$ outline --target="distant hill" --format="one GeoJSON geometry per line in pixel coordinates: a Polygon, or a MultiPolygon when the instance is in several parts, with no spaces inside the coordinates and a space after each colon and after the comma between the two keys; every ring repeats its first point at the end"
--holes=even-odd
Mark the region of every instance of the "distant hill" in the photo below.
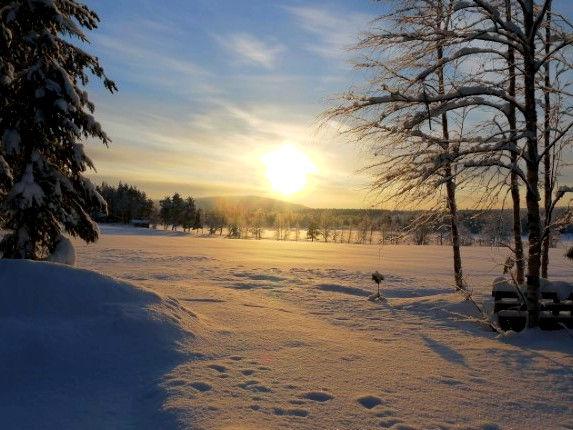
{"type": "Polygon", "coordinates": [[[217,196],[211,197],[196,198],[195,201],[197,206],[205,210],[210,210],[219,207],[238,207],[248,211],[259,209],[266,211],[277,211],[294,210],[309,209],[305,206],[275,199],[257,196],[217,196]]]}

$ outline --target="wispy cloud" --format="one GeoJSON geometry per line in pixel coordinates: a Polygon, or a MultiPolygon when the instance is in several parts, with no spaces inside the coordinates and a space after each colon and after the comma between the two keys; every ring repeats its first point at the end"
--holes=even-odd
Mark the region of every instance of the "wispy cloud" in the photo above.
{"type": "MultiPolygon", "coordinates": [[[[298,110],[271,104],[231,102],[223,98],[214,98],[199,112],[194,110],[188,111],[159,102],[153,105],[145,105],[138,99],[126,98],[116,105],[103,105],[98,117],[114,141],[108,150],[102,145],[88,145],[87,151],[96,161],[98,172],[92,176],[97,181],[104,180],[114,182],[125,180],[144,187],[151,197],[158,198],[168,192],[179,191],[198,196],[221,194],[254,194],[271,196],[263,166],[260,161],[262,155],[286,143],[296,144],[310,157],[319,170],[309,180],[308,189],[296,196],[297,201],[310,205],[328,206],[328,192],[323,200],[317,200],[317,190],[330,187],[329,182],[335,178],[350,191],[347,204],[357,199],[353,192],[360,188],[354,185],[359,178],[353,176],[354,167],[347,166],[353,156],[349,148],[338,147],[335,151],[326,150],[313,130],[308,115],[298,110]]],[[[330,148],[340,143],[328,139],[330,148]]],[[[337,198],[342,198],[340,191],[337,198]]]]}
{"type": "Polygon", "coordinates": [[[367,29],[368,23],[374,19],[374,16],[363,13],[340,11],[334,11],[330,8],[310,6],[288,6],[284,8],[293,16],[295,23],[305,31],[313,34],[316,38],[316,42],[307,45],[307,49],[320,55],[325,58],[338,60],[346,55],[346,51],[354,45],[358,40],[358,35],[367,29]]]}
{"type": "MultiPolygon", "coordinates": [[[[293,198],[310,206],[361,206],[363,177],[354,174],[362,162],[334,131],[327,136],[316,129],[316,115],[322,108],[322,100],[346,81],[330,59],[344,53],[343,48],[352,43],[354,31],[364,30],[364,25],[351,24],[356,14],[345,15],[328,9],[302,7],[286,10],[270,2],[264,5],[268,13],[275,14],[277,25],[253,27],[253,20],[267,19],[262,10],[259,17],[249,16],[233,22],[234,16],[222,16],[209,1],[186,2],[178,0],[177,15],[162,13],[154,0],[138,0],[146,5],[134,14],[125,1],[120,8],[124,15],[110,12],[101,29],[92,35],[93,45],[86,48],[100,57],[110,76],[118,81],[120,93],[110,96],[94,85],[91,95],[97,107],[97,118],[113,140],[110,150],[101,145],[89,144],[87,149],[99,170],[92,178],[114,182],[122,180],[141,186],[155,199],[176,191],[198,196],[225,194],[252,194],[273,196],[261,157],[286,143],[293,144],[302,149],[318,168],[318,173],[309,176],[307,189],[293,198]],[[203,15],[194,13],[198,3],[203,4],[203,15]],[[308,51],[321,54],[309,58],[308,51]]],[[[231,13],[243,13],[245,2],[231,13]]]]}
{"type": "Polygon", "coordinates": [[[203,68],[192,62],[175,58],[155,50],[150,46],[145,46],[144,42],[139,44],[134,42],[121,44],[117,43],[117,38],[104,35],[100,35],[95,39],[98,46],[111,53],[122,56],[123,60],[131,63],[136,62],[140,65],[144,65],[148,67],[155,64],[160,64],[166,71],[170,70],[175,72],[193,75],[195,76],[208,73],[203,68]]]}
{"type": "Polygon", "coordinates": [[[97,47],[97,55],[101,57],[109,76],[117,81],[122,95],[126,88],[131,89],[145,87],[150,89],[154,92],[164,91],[173,96],[184,97],[218,93],[219,89],[211,85],[212,77],[210,72],[188,55],[178,55],[183,37],[177,30],[170,27],[168,23],[140,18],[133,18],[126,21],[122,26],[114,25],[106,32],[98,32],[92,36],[93,46],[97,47]]]}
{"type": "Polygon", "coordinates": [[[244,33],[236,33],[226,36],[225,38],[219,37],[218,41],[225,47],[241,62],[261,66],[270,69],[274,68],[281,53],[285,51],[285,46],[275,43],[274,44],[263,41],[250,34],[244,33]]]}

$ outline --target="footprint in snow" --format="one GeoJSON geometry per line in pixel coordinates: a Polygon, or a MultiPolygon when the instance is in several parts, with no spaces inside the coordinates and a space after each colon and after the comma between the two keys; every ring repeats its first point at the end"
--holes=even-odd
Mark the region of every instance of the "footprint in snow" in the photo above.
{"type": "Polygon", "coordinates": [[[391,417],[395,415],[396,413],[397,412],[392,409],[385,409],[376,413],[375,416],[381,418],[391,417]]]}
{"type": "Polygon", "coordinates": [[[292,390],[296,390],[300,388],[296,385],[292,384],[288,384],[284,386],[287,389],[292,390]]]}
{"type": "Polygon", "coordinates": [[[397,424],[401,423],[402,422],[400,419],[392,418],[388,418],[381,420],[379,424],[382,428],[390,428],[397,424]]]}
{"type": "Polygon", "coordinates": [[[309,412],[307,410],[298,408],[288,409],[278,407],[273,409],[273,413],[276,415],[281,416],[291,416],[304,417],[308,416],[309,412]]]}
{"type": "Polygon", "coordinates": [[[382,400],[378,397],[371,395],[365,395],[367,396],[363,396],[356,399],[358,403],[362,406],[367,409],[372,409],[377,406],[381,404],[382,404],[382,400]]]}
{"type": "Polygon", "coordinates": [[[216,364],[210,364],[212,365],[208,365],[207,367],[216,371],[220,373],[226,373],[228,369],[224,366],[216,364]]]}
{"type": "Polygon", "coordinates": [[[260,384],[259,381],[255,380],[249,380],[237,385],[240,387],[240,388],[257,393],[265,393],[273,391],[269,388],[265,386],[260,384]]]}
{"type": "Polygon", "coordinates": [[[211,391],[212,387],[210,384],[204,382],[195,382],[189,385],[197,391],[204,392],[211,391]]]}
{"type": "Polygon", "coordinates": [[[435,382],[441,384],[445,385],[454,386],[465,385],[463,382],[449,376],[442,376],[438,377],[432,378],[435,382]]]}
{"type": "Polygon", "coordinates": [[[312,391],[310,392],[304,393],[301,397],[305,399],[306,399],[318,402],[325,402],[333,399],[335,397],[330,394],[326,392],[312,391]]]}

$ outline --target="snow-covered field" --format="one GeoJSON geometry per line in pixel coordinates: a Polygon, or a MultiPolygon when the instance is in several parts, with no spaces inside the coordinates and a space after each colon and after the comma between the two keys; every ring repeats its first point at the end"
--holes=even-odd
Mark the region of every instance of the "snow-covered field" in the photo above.
{"type": "MultiPolygon", "coordinates": [[[[108,345],[89,340],[81,352],[68,351],[74,339],[63,339],[59,345],[67,358],[60,363],[61,367],[41,374],[8,375],[0,369],[1,378],[11,377],[15,389],[0,392],[1,428],[55,428],[338,429],[497,429],[573,428],[573,337],[566,332],[528,332],[502,339],[459,315],[472,310],[452,289],[449,247],[379,246],[198,238],[179,233],[104,226],[101,240],[95,245],[76,244],[77,266],[109,275],[157,293],[155,308],[169,310],[174,330],[162,328],[150,337],[158,342],[141,341],[135,348],[118,341],[122,333],[115,333],[108,345]],[[383,290],[387,303],[373,303],[366,299],[375,289],[370,277],[374,269],[388,275],[383,290]],[[20,425],[27,415],[29,427],[20,425]],[[170,339],[161,339],[165,329],[170,339]]],[[[499,275],[506,251],[475,247],[463,249],[467,277],[479,298],[490,295],[492,279],[499,275]]],[[[552,269],[556,279],[573,279],[573,266],[562,257],[563,250],[554,250],[552,269]]],[[[110,327],[99,328],[94,319],[85,328],[103,343],[110,327]]],[[[55,329],[67,336],[77,329],[56,324],[45,329],[45,337],[55,329]]],[[[22,370],[34,366],[33,357],[13,367],[22,370]]],[[[147,317],[140,326],[145,330],[152,326],[147,317]]],[[[125,313],[116,326],[125,327],[125,313]]],[[[111,321],[99,315],[104,325],[111,321]]]]}
{"type": "Polygon", "coordinates": [[[195,358],[185,346],[192,341],[196,317],[173,300],[161,297],[155,293],[93,272],[55,264],[16,260],[0,260],[0,410],[0,429],[84,429],[133,428],[140,423],[148,428],[155,424],[160,429],[167,418],[160,414],[161,401],[154,383],[180,361],[195,358]]]}

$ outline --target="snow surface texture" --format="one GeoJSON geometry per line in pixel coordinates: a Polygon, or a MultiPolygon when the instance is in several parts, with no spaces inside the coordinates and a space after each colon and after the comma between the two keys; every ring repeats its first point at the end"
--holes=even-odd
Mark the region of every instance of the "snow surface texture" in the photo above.
{"type": "MultiPolygon", "coordinates": [[[[107,273],[177,299],[196,313],[201,333],[188,348],[198,360],[188,359],[154,374],[165,394],[151,406],[163,405],[162,416],[175,417],[154,428],[233,429],[511,429],[573,429],[573,340],[566,331],[552,332],[529,331],[501,338],[463,317],[474,310],[452,291],[450,248],[446,247],[378,246],[194,238],[189,236],[142,235],[140,229],[114,227],[112,236],[104,226],[102,239],[94,246],[76,245],[79,266],[107,273]],[[377,291],[370,274],[377,269],[387,277],[380,288],[387,302],[368,302],[366,294],[377,291]]],[[[476,299],[491,298],[491,281],[500,274],[507,251],[487,248],[463,248],[467,281],[475,290],[476,299]]],[[[551,272],[556,280],[572,280],[573,267],[563,256],[563,250],[552,250],[551,272]]],[[[123,421],[127,410],[114,416],[114,428],[130,428],[123,421]]],[[[100,385],[100,389],[116,399],[118,385],[100,385]]],[[[151,428],[148,415],[141,415],[140,428],[151,428]]],[[[45,397],[34,394],[34,403],[45,397]]],[[[29,411],[34,409],[29,400],[25,402],[29,411]]]]}
{"type": "Polygon", "coordinates": [[[160,409],[166,392],[158,385],[162,375],[181,362],[191,363],[194,357],[182,347],[192,340],[195,317],[174,299],[166,299],[153,292],[95,273],[50,263],[15,260],[0,260],[0,387],[0,429],[107,429],[138,428],[175,428],[175,418],[160,409]]]}

